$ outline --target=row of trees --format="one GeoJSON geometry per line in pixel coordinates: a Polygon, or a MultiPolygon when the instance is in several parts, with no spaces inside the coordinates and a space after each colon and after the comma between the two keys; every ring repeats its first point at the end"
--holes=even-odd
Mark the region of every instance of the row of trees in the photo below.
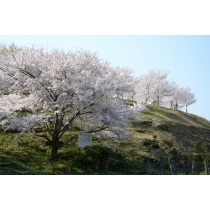
{"type": "Polygon", "coordinates": [[[148,75],[135,79],[129,69],[118,67],[113,67],[109,62],[100,60],[97,55],[86,51],[71,52],[67,52],[55,50],[51,52],[47,52],[41,48],[29,47],[18,47],[14,45],[7,46],[1,45],[0,50],[0,115],[1,129],[10,130],[15,130],[24,132],[29,131],[46,139],[51,148],[51,156],[52,160],[57,159],[58,150],[67,144],[62,144],[61,140],[64,134],[76,124],[82,130],[113,138],[126,138],[126,131],[128,120],[141,110],[142,104],[147,104],[155,102],[159,105],[164,105],[178,108],[192,104],[195,100],[189,88],[180,88],[175,83],[171,84],[167,81],[167,72],[161,71],[151,71],[148,75]],[[138,106],[129,106],[134,105],[135,100],[138,106]]]}
{"type": "Polygon", "coordinates": [[[164,106],[170,108],[176,109],[180,109],[184,107],[186,108],[186,113],[188,110],[188,106],[196,102],[195,95],[190,91],[192,90],[188,87],[181,87],[177,84],[174,82],[169,82],[168,79],[168,72],[166,71],[151,71],[146,75],[142,76],[136,80],[135,89],[136,94],[135,96],[135,100],[136,100],[138,104],[154,104],[164,106]]]}

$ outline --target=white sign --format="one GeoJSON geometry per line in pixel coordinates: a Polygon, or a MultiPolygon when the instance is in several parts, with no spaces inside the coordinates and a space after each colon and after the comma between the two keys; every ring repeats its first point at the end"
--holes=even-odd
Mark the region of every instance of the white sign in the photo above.
{"type": "Polygon", "coordinates": [[[79,148],[83,148],[87,146],[92,146],[92,134],[90,133],[79,132],[78,137],[78,146],[79,148]]]}

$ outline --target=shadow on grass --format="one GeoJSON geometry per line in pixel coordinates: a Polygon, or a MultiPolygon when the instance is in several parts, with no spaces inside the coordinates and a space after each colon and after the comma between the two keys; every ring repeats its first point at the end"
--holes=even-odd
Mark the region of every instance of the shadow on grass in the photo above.
{"type": "Polygon", "coordinates": [[[13,143],[14,139],[10,142],[7,142],[5,146],[1,145],[0,152],[0,174],[3,175],[118,175],[122,174],[126,175],[135,174],[145,174],[144,165],[142,164],[140,159],[130,159],[121,154],[114,149],[108,148],[100,144],[94,145],[91,147],[87,147],[79,151],[76,144],[74,144],[59,151],[59,156],[58,160],[54,162],[50,161],[50,153],[49,149],[44,152],[40,151],[38,145],[40,145],[40,142],[36,142],[28,144],[19,144],[13,143]]]}
{"type": "Polygon", "coordinates": [[[0,175],[35,175],[40,174],[39,172],[31,170],[26,166],[24,166],[21,164],[17,162],[13,161],[12,161],[6,157],[1,155],[0,158],[0,175]]]}
{"type": "Polygon", "coordinates": [[[94,145],[94,146],[76,150],[72,149],[71,151],[69,150],[60,154],[60,159],[67,160],[71,160],[71,173],[73,174],[88,175],[96,174],[94,175],[125,175],[136,174],[136,175],[145,173],[144,167],[140,161],[136,159],[137,160],[131,160],[123,156],[123,155],[116,151],[114,151],[110,148],[105,147],[101,145],[94,145]]]}

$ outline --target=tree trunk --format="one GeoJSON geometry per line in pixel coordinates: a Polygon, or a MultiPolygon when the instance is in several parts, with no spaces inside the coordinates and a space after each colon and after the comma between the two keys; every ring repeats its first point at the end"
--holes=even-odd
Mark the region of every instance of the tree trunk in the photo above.
{"type": "Polygon", "coordinates": [[[208,161],[205,157],[204,162],[205,170],[205,174],[208,175],[209,174],[208,161]]]}
{"type": "Polygon", "coordinates": [[[164,175],[165,171],[164,164],[164,159],[162,158],[160,159],[161,163],[160,174],[163,175],[164,175]]]}
{"type": "Polygon", "coordinates": [[[177,175],[177,169],[174,159],[171,157],[169,157],[168,161],[171,172],[172,175],[177,175]]]}
{"type": "Polygon", "coordinates": [[[186,105],[186,113],[188,113],[188,105],[186,105]]]}
{"type": "Polygon", "coordinates": [[[56,145],[52,145],[51,150],[51,159],[52,161],[56,161],[58,157],[58,147],[57,149],[56,145]]]}
{"type": "Polygon", "coordinates": [[[147,175],[151,175],[152,173],[152,168],[149,158],[146,159],[147,175]]]}
{"type": "Polygon", "coordinates": [[[168,161],[171,173],[173,176],[173,165],[171,159],[171,157],[169,157],[168,161]]]}
{"type": "Polygon", "coordinates": [[[187,159],[185,157],[184,162],[184,167],[185,175],[188,175],[189,174],[188,163],[187,159]]]}
{"type": "Polygon", "coordinates": [[[174,175],[177,175],[177,163],[174,159],[173,161],[173,165],[174,175]]]}
{"type": "Polygon", "coordinates": [[[175,110],[178,110],[178,104],[176,100],[175,106],[175,110]]]}
{"type": "Polygon", "coordinates": [[[172,110],[173,108],[173,101],[170,101],[171,107],[172,110]]]}
{"type": "Polygon", "coordinates": [[[58,148],[59,150],[58,146],[58,142],[59,138],[58,137],[54,137],[52,140],[51,153],[51,159],[52,161],[56,161],[58,157],[58,148]]]}
{"type": "Polygon", "coordinates": [[[200,175],[199,174],[199,172],[198,165],[195,158],[192,160],[192,174],[200,175]]]}
{"type": "Polygon", "coordinates": [[[157,97],[157,104],[159,107],[160,103],[160,99],[158,95],[157,97]]]}
{"type": "Polygon", "coordinates": [[[192,162],[192,174],[194,174],[195,164],[195,159],[193,157],[192,162]]]}

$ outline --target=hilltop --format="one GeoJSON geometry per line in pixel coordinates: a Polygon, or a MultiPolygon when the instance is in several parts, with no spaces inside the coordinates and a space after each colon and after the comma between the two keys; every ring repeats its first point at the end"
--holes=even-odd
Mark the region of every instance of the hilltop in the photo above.
{"type": "Polygon", "coordinates": [[[120,141],[114,141],[107,139],[93,139],[93,146],[79,151],[77,145],[77,130],[67,133],[68,139],[71,135],[73,140],[68,147],[66,147],[60,151],[58,161],[53,163],[49,160],[49,148],[45,145],[44,141],[30,134],[18,137],[18,141],[13,138],[18,134],[10,133],[0,133],[0,174],[201,174],[208,173],[208,165],[210,142],[210,122],[198,116],[179,111],[156,106],[148,106],[142,113],[132,119],[129,125],[129,130],[132,135],[131,139],[120,141]]]}

